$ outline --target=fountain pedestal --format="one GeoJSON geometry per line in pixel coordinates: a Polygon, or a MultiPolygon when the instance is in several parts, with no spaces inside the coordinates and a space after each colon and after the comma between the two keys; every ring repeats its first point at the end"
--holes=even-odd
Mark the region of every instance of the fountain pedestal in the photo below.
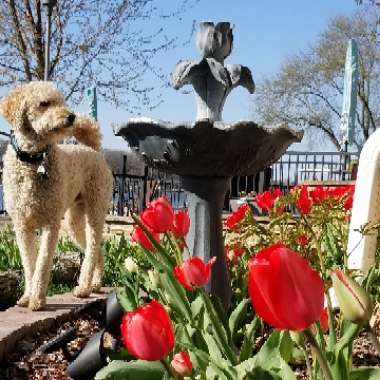
{"type": "Polygon", "coordinates": [[[217,262],[212,268],[211,282],[208,284],[207,289],[219,297],[224,305],[229,305],[231,294],[231,287],[224,252],[222,221],[222,213],[225,195],[229,187],[230,181],[230,177],[206,177],[180,176],[182,187],[187,192],[188,210],[191,222],[190,229],[187,239],[187,244],[190,251],[194,256],[200,257],[206,262],[213,256],[217,256],[217,262]]]}

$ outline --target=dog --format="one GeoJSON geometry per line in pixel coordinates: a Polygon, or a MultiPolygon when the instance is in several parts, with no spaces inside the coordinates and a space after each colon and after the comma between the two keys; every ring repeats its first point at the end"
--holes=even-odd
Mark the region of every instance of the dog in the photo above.
{"type": "Polygon", "coordinates": [[[51,82],[36,81],[17,86],[0,101],[0,112],[11,125],[11,139],[3,158],[3,185],[5,206],[12,220],[23,265],[25,280],[24,294],[17,302],[19,306],[27,306],[32,310],[42,310],[46,304],[47,290],[62,219],[64,218],[71,235],[84,250],[85,254],[79,277],[78,285],[74,290],[75,297],[88,297],[92,291],[100,291],[104,261],[100,247],[105,220],[112,195],[112,174],[101,151],[101,136],[95,120],[75,115],[66,105],[63,96],[51,82]],[[59,144],[66,138],[74,136],[80,144],[59,144]],[[38,239],[36,231],[41,231],[38,239]]]}

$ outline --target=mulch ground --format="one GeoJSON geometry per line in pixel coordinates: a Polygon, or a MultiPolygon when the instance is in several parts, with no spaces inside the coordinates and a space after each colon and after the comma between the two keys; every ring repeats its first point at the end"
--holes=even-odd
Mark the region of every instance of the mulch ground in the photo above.
{"type": "Polygon", "coordinates": [[[92,335],[101,329],[99,320],[103,320],[97,310],[89,310],[88,312],[72,320],[65,323],[60,327],[23,339],[19,341],[15,350],[9,357],[7,362],[4,367],[0,369],[0,380],[70,380],[71,378],[66,374],[66,370],[69,363],[68,358],[74,358],[78,352],[82,349],[92,335]],[[74,329],[74,335],[69,342],[64,345],[51,352],[41,352],[50,340],[68,331],[74,329]]]}

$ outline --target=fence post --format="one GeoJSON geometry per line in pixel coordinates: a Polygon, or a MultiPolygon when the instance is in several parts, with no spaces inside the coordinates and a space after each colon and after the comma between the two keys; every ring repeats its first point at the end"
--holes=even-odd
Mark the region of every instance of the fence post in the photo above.
{"type": "Polygon", "coordinates": [[[123,164],[122,173],[120,177],[119,176],[118,191],[118,216],[123,216],[124,214],[124,207],[125,201],[124,197],[125,191],[125,184],[127,173],[126,174],[127,160],[127,155],[123,155],[123,164]]]}
{"type": "Polygon", "coordinates": [[[147,193],[148,185],[147,187],[148,177],[148,172],[149,170],[147,164],[144,168],[143,188],[142,206],[142,210],[139,211],[141,211],[146,207],[147,203],[147,193]]]}

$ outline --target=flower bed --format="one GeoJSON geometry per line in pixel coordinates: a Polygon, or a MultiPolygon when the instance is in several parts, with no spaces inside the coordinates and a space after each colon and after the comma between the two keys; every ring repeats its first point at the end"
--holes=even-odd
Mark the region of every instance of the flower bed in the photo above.
{"type": "MultiPolygon", "coordinates": [[[[358,277],[348,271],[346,249],[348,228],[354,188],[350,186],[335,188],[316,187],[312,189],[302,186],[293,189],[286,197],[279,190],[257,194],[256,204],[269,215],[269,223],[265,225],[256,222],[248,204],[241,205],[226,221],[227,241],[226,254],[233,291],[231,303],[228,308],[204,289],[210,279],[215,258],[205,262],[198,258],[190,258],[185,239],[189,226],[188,216],[183,212],[175,213],[166,199],[162,198],[155,201],[137,218],[132,238],[138,245],[127,260],[126,285],[118,293],[118,298],[126,313],[121,324],[121,340],[125,347],[112,355],[113,360],[97,374],[96,379],[115,379],[122,374],[127,379],[133,373],[140,379],[178,379],[183,377],[194,379],[279,379],[292,380],[307,376],[312,380],[380,379],[380,369],[364,365],[378,364],[378,357],[371,362],[357,361],[358,353],[357,346],[370,347],[367,338],[372,340],[372,350],[380,348],[376,335],[369,323],[373,310],[371,295],[378,296],[376,286],[378,279],[376,267],[368,276],[358,277]],[[341,311],[334,310],[330,295],[333,286],[341,311]],[[288,211],[295,208],[299,212],[297,217],[288,211]],[[307,370],[296,372],[299,365],[307,370]]],[[[378,225],[363,226],[363,233],[368,233],[378,225]]]]}

